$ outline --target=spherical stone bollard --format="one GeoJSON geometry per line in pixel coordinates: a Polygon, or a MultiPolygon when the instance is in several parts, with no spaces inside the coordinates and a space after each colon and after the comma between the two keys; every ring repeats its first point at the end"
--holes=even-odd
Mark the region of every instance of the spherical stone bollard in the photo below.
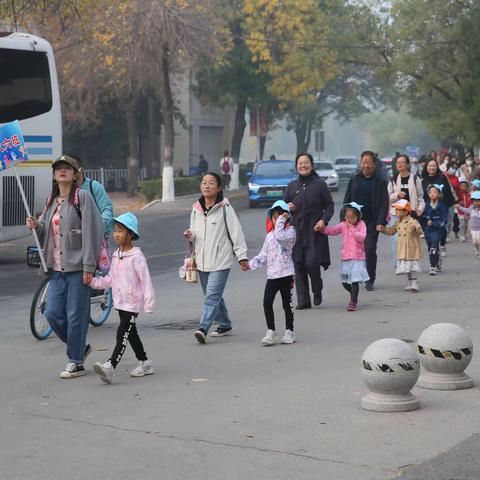
{"type": "Polygon", "coordinates": [[[419,376],[420,366],[418,356],[414,349],[404,341],[398,339],[386,338],[374,342],[368,346],[363,355],[361,371],[363,379],[371,392],[361,399],[361,404],[364,409],[379,412],[404,412],[420,409],[420,402],[410,391],[417,381],[419,376]]]}
{"type": "Polygon", "coordinates": [[[448,323],[438,323],[430,326],[423,331],[419,338],[417,347],[421,364],[424,369],[420,377],[418,385],[423,388],[437,390],[450,390],[465,389],[473,387],[473,380],[464,373],[472,358],[473,352],[473,344],[466,332],[459,325],[448,323]]]}

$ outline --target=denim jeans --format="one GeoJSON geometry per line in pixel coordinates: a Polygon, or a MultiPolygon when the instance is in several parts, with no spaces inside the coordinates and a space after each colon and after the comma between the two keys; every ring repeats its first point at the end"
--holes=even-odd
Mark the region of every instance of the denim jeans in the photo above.
{"type": "Polygon", "coordinates": [[[70,361],[76,363],[83,363],[86,344],[86,340],[90,317],[90,286],[83,284],[83,272],[53,272],[50,277],[47,294],[47,298],[45,314],[48,322],[61,341],[67,344],[66,354],[70,361]]]}
{"type": "Polygon", "coordinates": [[[222,295],[231,269],[229,269],[211,272],[206,272],[198,271],[201,285],[204,295],[202,314],[200,322],[200,327],[207,333],[214,320],[220,327],[227,328],[231,328],[231,323],[225,303],[222,295]]]}

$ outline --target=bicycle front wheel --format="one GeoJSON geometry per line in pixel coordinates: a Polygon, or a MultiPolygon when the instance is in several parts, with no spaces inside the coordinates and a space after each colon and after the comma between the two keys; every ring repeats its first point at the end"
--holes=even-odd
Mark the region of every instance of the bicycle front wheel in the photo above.
{"type": "Polygon", "coordinates": [[[109,315],[113,305],[113,300],[111,288],[103,291],[92,290],[91,299],[91,305],[90,324],[94,326],[101,326],[105,322],[109,315]]]}
{"type": "Polygon", "coordinates": [[[45,316],[46,301],[49,282],[49,277],[43,279],[41,283],[37,288],[33,297],[30,312],[30,328],[33,336],[39,340],[44,340],[49,336],[52,330],[45,316]]]}

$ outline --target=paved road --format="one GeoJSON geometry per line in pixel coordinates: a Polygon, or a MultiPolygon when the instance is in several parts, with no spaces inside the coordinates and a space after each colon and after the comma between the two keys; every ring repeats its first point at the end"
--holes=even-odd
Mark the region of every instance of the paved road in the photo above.
{"type": "MultiPolygon", "coordinates": [[[[477,480],[480,419],[477,413],[479,388],[456,392],[437,392],[414,388],[423,405],[421,411],[399,414],[378,414],[361,410],[359,403],[366,390],[360,378],[360,357],[367,345],[378,338],[391,337],[415,340],[426,326],[437,321],[454,321],[465,328],[476,346],[480,341],[477,294],[478,260],[473,257],[470,244],[450,243],[443,275],[433,278],[420,274],[421,294],[404,293],[405,278],[392,275],[388,238],[381,238],[379,254],[380,262],[377,292],[360,291],[360,311],[352,313],[345,312],[346,296],[338,281],[339,238],[331,241],[332,267],[325,275],[325,301],[321,307],[296,314],[297,344],[290,346],[261,347],[259,341],[265,330],[261,301],[266,272],[244,273],[234,268],[225,295],[234,322],[235,336],[210,340],[204,347],[196,344],[191,331],[198,320],[201,302],[200,287],[181,283],[173,267],[153,276],[158,301],[154,315],[139,317],[139,330],[157,373],[146,379],[130,379],[128,373],[136,363],[129,348],[118,369],[112,386],[104,386],[93,373],[73,381],[60,380],[57,376],[65,361],[63,346],[54,337],[42,342],[35,341],[26,328],[29,294],[8,295],[1,299],[0,376],[0,463],[2,480],[69,478],[73,480],[95,477],[110,479],[253,479],[390,480],[403,473],[406,479],[477,480]]],[[[117,321],[113,314],[104,326],[89,331],[89,340],[95,349],[86,367],[105,359],[112,347],[117,321]]],[[[241,210],[242,221],[253,255],[262,242],[264,210],[241,210]]],[[[467,372],[479,383],[480,360],[475,355],[467,372]]],[[[277,328],[283,332],[282,312],[277,302],[277,328]]],[[[183,250],[172,243],[160,253],[183,250]]],[[[159,229],[162,221],[159,217],[152,225],[159,229]]]]}

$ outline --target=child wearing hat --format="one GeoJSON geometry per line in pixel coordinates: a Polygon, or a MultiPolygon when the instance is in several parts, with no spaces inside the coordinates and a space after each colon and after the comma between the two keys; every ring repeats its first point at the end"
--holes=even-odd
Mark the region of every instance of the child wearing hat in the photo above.
{"type": "Polygon", "coordinates": [[[472,192],[480,190],[480,179],[475,179],[471,182],[471,186],[472,192]]]}
{"type": "Polygon", "coordinates": [[[468,182],[465,178],[461,178],[459,183],[460,185],[459,190],[458,205],[456,208],[456,212],[458,217],[459,223],[459,231],[460,241],[465,242],[468,234],[469,228],[469,215],[458,208],[460,206],[465,208],[469,208],[472,204],[471,199],[471,195],[469,191],[469,186],[468,182]]]}
{"type": "Polygon", "coordinates": [[[369,281],[369,276],[366,267],[366,258],[364,244],[367,232],[366,225],[362,219],[361,210],[363,206],[355,202],[351,202],[344,205],[341,212],[341,216],[344,220],[338,224],[332,227],[326,227],[322,233],[332,236],[342,235],[341,259],[341,280],[343,287],[350,293],[350,301],[347,306],[347,311],[357,311],[359,288],[359,283],[369,281]]]}
{"type": "Polygon", "coordinates": [[[444,184],[432,184],[427,187],[427,191],[429,199],[426,203],[426,206],[423,218],[425,223],[425,238],[429,252],[430,268],[430,275],[435,275],[441,271],[440,243],[448,218],[448,209],[441,200],[444,184]]]}
{"type": "Polygon", "coordinates": [[[408,283],[405,290],[412,292],[419,292],[416,273],[421,271],[419,261],[421,257],[420,237],[422,229],[418,221],[411,216],[411,205],[407,200],[401,199],[392,205],[395,210],[395,214],[398,219],[392,227],[383,227],[381,231],[387,235],[393,235],[398,234],[396,253],[397,263],[396,274],[407,274],[408,283]]]}
{"type": "Polygon", "coordinates": [[[267,326],[267,331],[261,343],[266,346],[274,345],[278,340],[275,327],[273,305],[277,292],[281,293],[283,309],[285,313],[286,327],[285,334],[281,340],[282,344],[291,344],[295,342],[296,338],[293,325],[294,317],[292,307],[292,292],[294,284],[294,266],[292,258],[292,251],[296,238],[296,233],[294,227],[290,225],[290,207],[282,200],[274,203],[267,213],[267,227],[268,231],[261,252],[249,262],[251,271],[267,265],[267,280],[264,293],[263,305],[267,326]]]}
{"type": "Polygon", "coordinates": [[[137,218],[133,213],[127,212],[114,219],[114,225],[113,238],[118,248],[113,254],[109,273],[103,277],[95,277],[90,284],[91,288],[98,289],[112,288],[114,308],[119,312],[120,322],[117,332],[115,347],[109,360],[104,363],[98,362],[94,364],[94,369],[104,383],[112,384],[113,372],[124,354],[127,344],[129,342],[139,362],[137,367],[129,374],[133,377],[140,377],[154,373],[151,361],[148,359],[136,328],[136,320],[139,313],[142,309],[147,313],[152,313],[154,306],[154,291],[145,257],[141,250],[133,245],[133,241],[139,239],[137,218]]]}
{"type": "Polygon", "coordinates": [[[475,250],[477,257],[480,258],[480,191],[475,191],[470,194],[472,205],[468,208],[464,207],[460,205],[458,207],[459,211],[470,216],[470,228],[472,240],[475,250]]]}

